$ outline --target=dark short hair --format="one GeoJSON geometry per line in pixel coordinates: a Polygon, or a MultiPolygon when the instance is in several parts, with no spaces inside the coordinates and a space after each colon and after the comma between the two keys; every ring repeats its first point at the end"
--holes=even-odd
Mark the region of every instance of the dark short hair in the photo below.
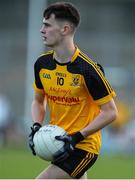
{"type": "Polygon", "coordinates": [[[53,14],[54,14],[56,19],[62,20],[66,20],[74,24],[75,28],[76,27],[79,25],[80,19],[80,15],[78,11],[75,6],[71,3],[65,2],[59,2],[52,4],[46,9],[45,10],[43,14],[43,17],[46,19],[50,18],[50,15],[53,14]]]}

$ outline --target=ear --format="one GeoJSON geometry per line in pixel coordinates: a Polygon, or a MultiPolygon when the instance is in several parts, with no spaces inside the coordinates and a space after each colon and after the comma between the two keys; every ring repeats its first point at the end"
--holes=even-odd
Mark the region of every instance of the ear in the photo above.
{"type": "Polygon", "coordinates": [[[71,33],[72,29],[71,31],[71,26],[69,24],[65,24],[61,30],[61,32],[63,35],[67,35],[67,34],[71,33]]]}

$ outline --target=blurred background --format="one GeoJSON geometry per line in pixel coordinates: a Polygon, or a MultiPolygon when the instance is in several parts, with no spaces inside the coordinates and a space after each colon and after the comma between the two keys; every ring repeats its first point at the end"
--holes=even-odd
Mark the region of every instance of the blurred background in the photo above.
{"type": "MultiPolygon", "coordinates": [[[[102,131],[103,137],[103,143],[101,153],[101,157],[93,169],[90,173],[89,177],[94,178],[135,178],[135,173],[133,170],[133,166],[135,166],[135,110],[135,105],[135,0],[70,0],[73,4],[77,6],[80,11],[81,17],[81,23],[76,35],[75,40],[77,45],[94,60],[101,64],[104,67],[106,76],[109,80],[117,93],[116,102],[119,112],[119,116],[117,121],[110,125],[102,131]],[[104,164],[106,171],[102,169],[104,164]]],[[[34,159],[29,151],[27,143],[27,138],[32,121],[31,118],[31,104],[33,96],[33,91],[32,87],[33,79],[33,65],[37,58],[46,49],[43,45],[39,29],[40,30],[42,23],[42,14],[47,5],[57,1],[53,0],[1,0],[0,3],[0,80],[0,152],[0,178],[34,178],[39,172],[39,168],[42,169],[45,163],[38,159],[34,159]],[[31,163],[36,165],[30,173],[21,169],[26,166],[27,162],[31,163]],[[16,171],[16,163],[20,167],[20,171],[16,171]]],[[[47,114],[46,121],[48,120],[49,114],[47,114]]],[[[29,164],[27,170],[28,170],[30,166],[29,164]]]]}

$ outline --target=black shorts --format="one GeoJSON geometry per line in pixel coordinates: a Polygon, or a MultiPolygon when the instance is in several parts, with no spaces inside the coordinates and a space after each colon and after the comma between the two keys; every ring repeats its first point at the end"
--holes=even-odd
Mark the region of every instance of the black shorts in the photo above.
{"type": "Polygon", "coordinates": [[[78,179],[82,177],[85,172],[94,164],[98,156],[97,154],[91,153],[88,152],[80,149],[75,148],[74,152],[64,161],[59,163],[52,163],[55,165],[59,167],[69,174],[72,178],[78,179]]]}

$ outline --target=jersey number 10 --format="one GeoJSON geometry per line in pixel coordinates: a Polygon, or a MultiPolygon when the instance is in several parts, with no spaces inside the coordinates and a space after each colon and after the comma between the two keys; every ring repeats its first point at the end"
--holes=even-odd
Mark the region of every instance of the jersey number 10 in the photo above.
{"type": "Polygon", "coordinates": [[[64,83],[64,78],[60,77],[57,77],[57,85],[58,85],[62,86],[64,83]]]}

